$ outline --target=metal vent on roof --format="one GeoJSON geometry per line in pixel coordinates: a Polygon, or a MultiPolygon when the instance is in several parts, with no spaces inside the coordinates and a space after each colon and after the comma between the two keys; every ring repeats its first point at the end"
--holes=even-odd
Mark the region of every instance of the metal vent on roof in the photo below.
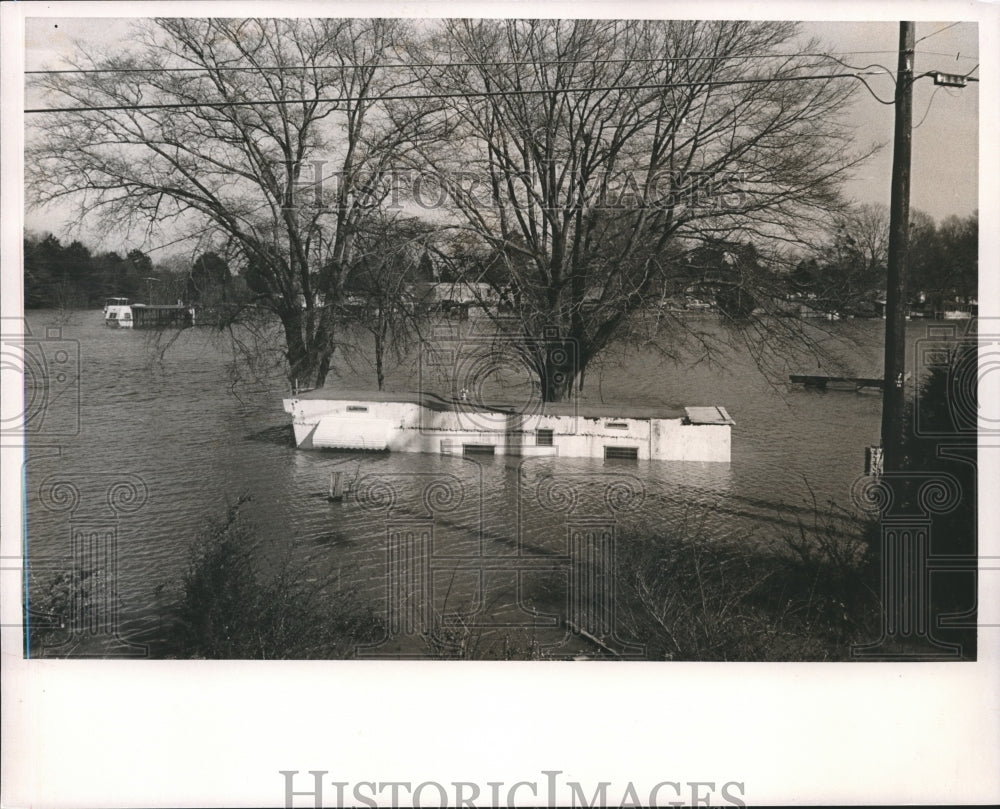
{"type": "Polygon", "coordinates": [[[724,407],[714,406],[708,407],[685,407],[687,418],[690,424],[695,425],[733,425],[734,422],[724,407]]]}

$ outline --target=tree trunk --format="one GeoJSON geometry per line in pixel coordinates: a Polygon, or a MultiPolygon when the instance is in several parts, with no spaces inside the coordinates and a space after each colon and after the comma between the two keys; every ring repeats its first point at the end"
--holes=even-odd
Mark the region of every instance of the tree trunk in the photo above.
{"type": "Polygon", "coordinates": [[[565,339],[550,339],[545,341],[544,356],[540,365],[540,377],[543,401],[550,402],[564,402],[571,397],[575,380],[583,371],[576,349],[576,341],[565,339]]]}
{"type": "Polygon", "coordinates": [[[314,384],[315,388],[321,388],[325,385],[325,381],[330,369],[332,357],[332,350],[324,350],[317,355],[315,363],[316,368],[314,378],[314,384]]]}
{"type": "Polygon", "coordinates": [[[315,388],[322,388],[330,369],[332,349],[307,344],[302,333],[302,313],[298,310],[279,313],[285,335],[286,345],[285,352],[288,364],[288,377],[293,389],[311,386],[315,388]]]}
{"type": "Polygon", "coordinates": [[[383,391],[384,381],[383,354],[384,348],[380,335],[375,334],[375,352],[376,370],[378,390],[383,391]]]}

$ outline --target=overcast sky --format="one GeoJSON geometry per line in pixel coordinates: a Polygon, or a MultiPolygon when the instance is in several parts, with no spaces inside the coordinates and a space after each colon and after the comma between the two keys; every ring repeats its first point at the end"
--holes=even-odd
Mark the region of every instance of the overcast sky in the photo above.
{"type": "MultiPolygon", "coordinates": [[[[911,207],[927,212],[939,222],[950,215],[965,216],[978,208],[978,144],[979,84],[971,83],[964,89],[936,88],[928,77],[915,84],[911,207]]],[[[82,46],[99,54],[128,48],[130,21],[122,19],[27,18],[26,22],[25,69],[58,68],[75,47],[82,46]]],[[[893,108],[878,102],[860,87],[846,116],[856,129],[859,148],[876,141],[886,144],[883,150],[858,170],[846,189],[849,196],[860,202],[889,204],[893,108]]],[[[803,24],[803,38],[818,37],[830,51],[852,66],[882,65],[895,72],[898,41],[898,22],[811,22],[803,24]]],[[[918,22],[916,72],[936,70],[968,74],[979,62],[977,23],[918,22]]],[[[68,209],[26,210],[25,225],[30,231],[50,231],[64,237],[68,209]]],[[[892,82],[889,75],[870,79],[871,89],[884,100],[892,97],[892,82]]],[[[107,249],[124,249],[138,244],[110,239],[99,245],[107,249]]],[[[81,237],[97,248],[97,239],[85,232],[81,237]]],[[[30,116],[26,116],[26,139],[31,139],[30,116]]],[[[29,108],[33,102],[30,85],[26,100],[29,108]]]]}

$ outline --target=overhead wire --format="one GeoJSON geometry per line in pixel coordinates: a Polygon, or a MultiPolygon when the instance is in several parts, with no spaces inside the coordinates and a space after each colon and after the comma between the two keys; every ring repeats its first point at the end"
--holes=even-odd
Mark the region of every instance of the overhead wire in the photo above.
{"type": "MultiPolygon", "coordinates": [[[[645,90],[665,90],[689,87],[701,88],[825,80],[844,78],[858,79],[868,86],[862,77],[884,74],[859,72],[852,73],[815,74],[798,76],[643,84],[536,89],[512,89],[501,91],[468,91],[449,93],[426,93],[386,94],[369,97],[371,101],[441,100],[459,98],[478,98],[541,95],[557,93],[582,93],[645,90]]],[[[186,102],[143,104],[128,104],[41,108],[25,109],[24,114],[70,112],[97,112],[203,108],[219,109],[237,107],[278,106],[307,103],[340,104],[355,103],[364,99],[357,96],[343,96],[335,98],[327,97],[257,100],[186,102]]]]}
{"type": "Polygon", "coordinates": [[[948,25],[922,37],[916,40],[916,44],[946,31],[960,24],[963,21],[956,21],[948,25]]]}
{"type": "Polygon", "coordinates": [[[957,61],[959,59],[970,60],[978,59],[978,56],[961,56],[961,52],[955,54],[948,52],[928,51],[920,50],[915,50],[916,55],[922,55],[945,56],[950,57],[954,56],[957,61]]]}
{"type": "MultiPolygon", "coordinates": [[[[587,59],[583,60],[492,60],[457,62],[425,62],[421,63],[385,62],[374,65],[354,62],[347,62],[336,65],[290,65],[250,66],[242,65],[202,67],[114,67],[92,68],[36,69],[23,71],[25,76],[57,75],[170,73],[263,72],[347,70],[365,67],[388,68],[453,68],[457,67],[510,66],[536,67],[545,65],[578,64],[604,64],[715,61],[728,57],[716,56],[587,59]]],[[[844,51],[837,54],[815,52],[795,53],[747,54],[740,58],[753,59],[786,58],[793,56],[829,59],[851,69],[861,69],[842,60],[837,56],[875,55],[892,54],[897,51],[886,50],[882,51],[844,51]]],[[[952,56],[952,53],[917,50],[916,55],[939,56],[952,56]]],[[[959,55],[955,59],[973,60],[979,57],[959,55]]],[[[891,75],[890,69],[877,63],[866,67],[880,67],[891,75]]]]}
{"type": "MultiPolygon", "coordinates": [[[[887,101],[881,98],[867,82],[859,76],[857,78],[868,91],[871,96],[879,103],[885,105],[895,105],[895,99],[887,101]]],[[[894,84],[896,80],[893,78],[894,84]]]]}
{"type": "Polygon", "coordinates": [[[912,130],[919,128],[924,122],[929,114],[932,105],[935,97],[940,89],[942,89],[942,85],[936,85],[929,100],[925,111],[919,122],[911,127],[912,130]]]}
{"type": "MultiPolygon", "coordinates": [[[[869,70],[873,68],[880,68],[888,78],[896,85],[896,79],[891,70],[885,66],[880,64],[872,64],[862,67],[851,65],[843,61],[830,54],[828,58],[847,68],[860,72],[869,70]]],[[[894,105],[895,99],[889,101],[883,100],[865,80],[859,74],[858,79],[873,98],[880,103],[884,105],[894,105]]]]}
{"type": "MultiPolygon", "coordinates": [[[[945,85],[937,84],[927,104],[926,110],[918,123],[911,128],[915,130],[920,127],[924,122],[929,114],[934,100],[937,93],[945,85]]],[[[968,73],[961,76],[968,81],[979,81],[979,79],[971,76],[971,73],[978,69],[979,63],[969,70],[968,73]]],[[[937,71],[931,71],[923,74],[918,78],[926,76],[934,76],[937,71]]]]}
{"type": "MultiPolygon", "coordinates": [[[[303,70],[345,70],[366,67],[387,68],[453,68],[457,67],[514,66],[535,67],[545,65],[584,64],[607,64],[677,62],[719,61],[733,58],[726,56],[662,56],[658,57],[625,57],[598,59],[549,59],[487,60],[450,62],[384,62],[373,64],[351,62],[329,65],[275,65],[271,66],[225,65],[178,67],[119,67],[48,69],[25,70],[24,75],[92,74],[97,73],[124,74],[139,73],[244,72],[277,72],[303,70]]],[[[840,61],[830,54],[818,52],[793,53],[742,54],[739,59],[786,59],[790,57],[830,58],[840,61]]],[[[848,51],[838,53],[842,56],[885,54],[895,51],[848,51]]]]}

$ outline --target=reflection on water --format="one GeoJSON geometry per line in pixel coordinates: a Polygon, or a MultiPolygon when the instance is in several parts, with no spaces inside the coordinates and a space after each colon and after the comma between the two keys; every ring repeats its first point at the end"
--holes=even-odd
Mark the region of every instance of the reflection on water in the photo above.
{"type": "MultiPolygon", "coordinates": [[[[702,363],[687,369],[635,352],[590,372],[585,394],[589,402],[609,398],[674,405],[724,405],[735,420],[732,463],[629,462],[582,459],[471,458],[402,454],[343,454],[295,451],[281,403],[283,381],[233,381],[229,350],[206,330],[187,329],[165,350],[146,333],[105,329],[97,313],[80,313],[62,327],[62,337],[79,348],[79,434],[32,437],[27,466],[30,557],[35,570],[66,569],[72,561],[72,537],[84,529],[102,532],[115,543],[120,626],[124,636],[149,638],[186,565],[190,541],[242,494],[252,495],[248,512],[260,535],[323,575],[331,574],[382,599],[394,535],[425,529],[431,563],[427,571],[438,606],[464,604],[474,614],[516,612],[527,621],[544,613],[561,597],[568,573],[560,565],[579,533],[611,530],[616,542],[639,541],[651,531],[766,541],[832,501],[847,507],[851,484],[862,471],[865,446],[878,440],[880,396],[796,389],[762,375],[746,352],[730,351],[723,369],[702,363]],[[331,473],[340,471],[350,490],[342,503],[327,500],[331,473]],[[123,481],[131,481],[141,496],[108,495],[123,481]],[[52,482],[64,484],[65,496],[52,498],[52,482]]],[[[841,334],[823,337],[831,365],[863,376],[878,375],[882,322],[831,323],[841,334]]],[[[416,388],[412,361],[389,375],[389,386],[416,388]]],[[[817,357],[805,354],[786,363],[786,370],[816,373],[817,357]]],[[[28,316],[32,331],[43,334],[55,315],[39,311],[28,316]]],[[[54,411],[74,398],[47,403],[54,411]]],[[[357,385],[345,371],[344,385],[357,385]]]]}

